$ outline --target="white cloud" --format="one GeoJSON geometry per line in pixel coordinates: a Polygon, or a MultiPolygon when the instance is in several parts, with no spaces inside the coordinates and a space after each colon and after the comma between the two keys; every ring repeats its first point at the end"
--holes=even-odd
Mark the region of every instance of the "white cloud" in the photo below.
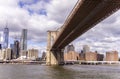
{"type": "Polygon", "coordinates": [[[77,1],[78,0],[71,0],[73,1],[65,0],[52,0],[50,4],[47,5],[47,9],[49,18],[57,21],[60,23],[63,23],[72,9],[77,1]]]}
{"type": "MultiPolygon", "coordinates": [[[[36,2],[34,2],[34,0],[9,0],[3,1],[5,0],[0,0],[0,31],[2,32],[5,26],[6,26],[6,22],[8,23],[8,27],[10,30],[10,37],[14,39],[17,34],[20,38],[21,31],[23,28],[27,28],[28,30],[28,40],[32,41],[30,42],[41,43],[46,42],[47,36],[47,30],[52,30],[56,29],[61,26],[67,16],[72,9],[77,0],[71,0],[73,1],[65,0],[51,0],[48,2],[44,0],[39,0],[36,2]],[[41,14],[38,12],[42,9],[44,9],[47,15],[41,14]],[[33,10],[33,13],[29,11],[28,12],[29,8],[32,12],[33,10]],[[20,1],[23,3],[21,5],[19,2],[20,1]]],[[[39,50],[40,48],[44,48],[46,47],[45,43],[44,46],[41,46],[37,45],[33,45],[36,47],[38,46],[39,50]]],[[[29,48],[31,47],[29,46],[28,46],[29,48]]]]}
{"type": "Polygon", "coordinates": [[[82,46],[85,44],[89,45],[91,47],[91,51],[93,51],[97,50],[99,52],[103,52],[105,53],[106,51],[117,50],[119,53],[120,51],[119,47],[120,43],[120,30],[119,32],[120,26],[120,18],[119,20],[120,16],[120,11],[118,11],[111,16],[106,19],[98,24],[94,27],[88,31],[80,37],[74,41],[75,46],[76,45],[77,49],[78,51],[78,49],[80,50],[79,47],[80,47],[82,50],[82,46]],[[77,45],[77,44],[78,43],[81,45],[77,45]],[[78,48],[77,46],[79,46],[78,48]]]}

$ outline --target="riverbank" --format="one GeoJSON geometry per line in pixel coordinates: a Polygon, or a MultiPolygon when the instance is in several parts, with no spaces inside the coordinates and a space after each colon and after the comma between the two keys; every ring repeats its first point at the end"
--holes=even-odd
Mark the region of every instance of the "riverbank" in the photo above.
{"type": "Polygon", "coordinates": [[[16,60],[18,61],[8,60],[4,60],[6,61],[0,61],[0,64],[45,64],[45,61],[31,61],[19,60],[20,61],[16,60]]]}

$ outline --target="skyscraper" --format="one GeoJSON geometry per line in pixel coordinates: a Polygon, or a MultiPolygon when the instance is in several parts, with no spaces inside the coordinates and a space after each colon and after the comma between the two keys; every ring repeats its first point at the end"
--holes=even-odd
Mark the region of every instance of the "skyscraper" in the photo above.
{"type": "Polygon", "coordinates": [[[88,45],[84,45],[83,48],[83,53],[87,53],[90,52],[90,47],[88,45]]]}
{"type": "Polygon", "coordinates": [[[2,47],[3,39],[2,34],[0,34],[0,49],[2,49],[2,47]]]}
{"type": "Polygon", "coordinates": [[[18,58],[19,56],[19,50],[20,52],[19,47],[19,42],[20,41],[16,40],[14,42],[13,54],[13,58],[18,58]]]}
{"type": "Polygon", "coordinates": [[[14,53],[13,52],[14,48],[14,44],[10,44],[11,52],[11,59],[14,59],[14,53]]]}
{"type": "Polygon", "coordinates": [[[3,36],[3,46],[4,50],[6,48],[8,48],[8,44],[9,36],[9,28],[8,30],[7,25],[4,29],[3,36]]]}
{"type": "Polygon", "coordinates": [[[0,44],[0,49],[2,49],[2,44],[0,44]]]}
{"type": "Polygon", "coordinates": [[[27,50],[27,29],[22,29],[22,32],[20,42],[20,50],[27,50]]]}

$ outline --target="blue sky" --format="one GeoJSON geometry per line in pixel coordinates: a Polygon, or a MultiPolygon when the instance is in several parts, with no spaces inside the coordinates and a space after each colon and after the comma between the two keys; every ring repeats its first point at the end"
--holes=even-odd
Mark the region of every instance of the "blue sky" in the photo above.
{"type": "MultiPolygon", "coordinates": [[[[21,30],[24,28],[28,29],[28,49],[33,47],[39,49],[40,51],[44,51],[46,50],[47,34],[47,30],[55,30],[63,25],[64,22],[67,17],[75,5],[77,1],[77,0],[36,0],[0,0],[0,33],[2,33],[4,26],[5,28],[6,20],[8,23],[8,27],[10,30],[10,41],[12,42],[15,37],[15,36],[20,37],[21,33],[21,30]]],[[[119,45],[120,47],[120,30],[119,32],[120,26],[120,11],[117,11],[117,12],[105,20],[98,24],[93,28],[74,41],[72,43],[75,45],[76,51],[80,51],[81,50],[83,45],[89,45],[91,49],[91,51],[95,51],[96,50],[101,53],[105,53],[107,51],[118,50],[116,51],[120,52],[119,45]]]]}

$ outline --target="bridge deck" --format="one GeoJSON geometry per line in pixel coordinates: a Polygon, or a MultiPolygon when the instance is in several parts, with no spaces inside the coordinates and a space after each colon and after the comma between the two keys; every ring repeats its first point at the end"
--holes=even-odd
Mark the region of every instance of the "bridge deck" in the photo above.
{"type": "Polygon", "coordinates": [[[79,0],[69,16],[68,17],[63,25],[63,27],[57,38],[54,43],[51,49],[51,50],[54,49],[61,49],[63,48],[78,37],[94,26],[104,19],[106,18],[115,12],[120,8],[120,0],[79,0]]]}

